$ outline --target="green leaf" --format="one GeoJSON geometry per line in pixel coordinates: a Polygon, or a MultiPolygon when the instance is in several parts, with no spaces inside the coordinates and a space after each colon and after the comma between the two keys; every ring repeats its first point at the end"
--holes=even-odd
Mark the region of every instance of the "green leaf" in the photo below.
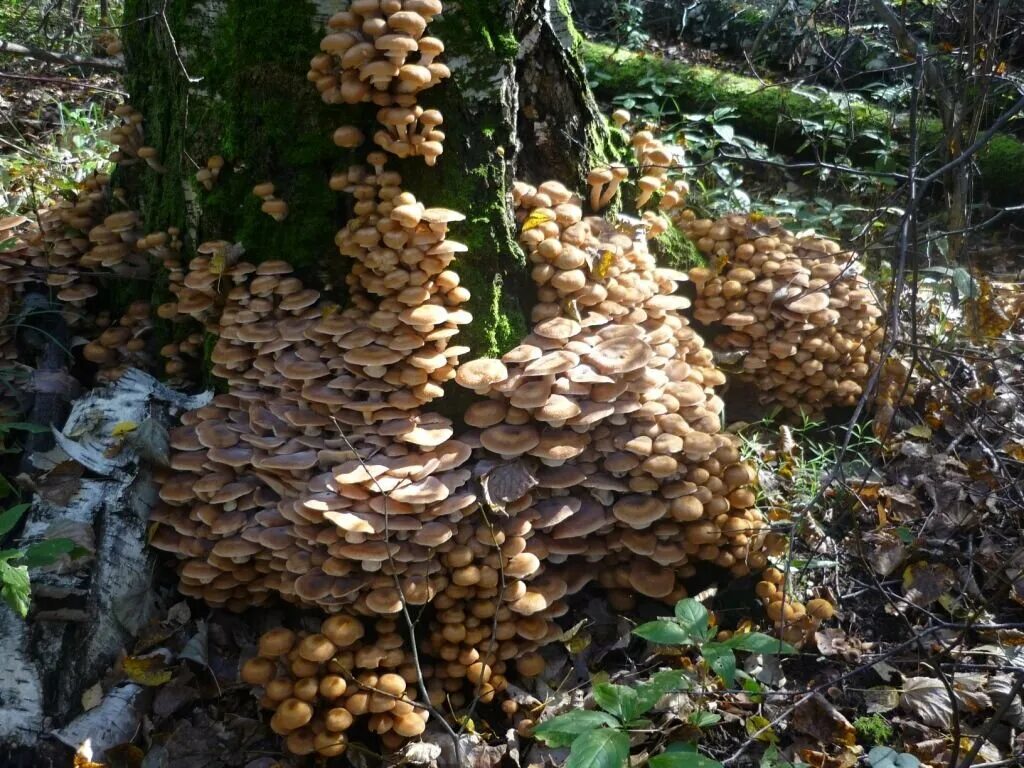
{"type": "Polygon", "coordinates": [[[643,623],[634,629],[633,633],[651,642],[664,645],[684,645],[691,644],[692,639],[689,633],[675,621],[664,619],[643,623]]]}
{"type": "Polygon", "coordinates": [[[763,633],[754,632],[735,634],[722,644],[734,649],[763,654],[796,654],[796,650],[792,645],[763,633]]]}
{"type": "Polygon", "coordinates": [[[734,143],[735,135],[735,130],[733,126],[728,124],[715,124],[711,127],[717,135],[721,138],[723,142],[730,144],[734,143]]]}
{"type": "Polygon", "coordinates": [[[0,513],[0,536],[4,535],[14,528],[31,505],[27,503],[23,503],[14,506],[0,513]]]}
{"type": "Polygon", "coordinates": [[[9,422],[7,423],[0,423],[0,433],[10,431],[20,431],[35,434],[49,433],[51,431],[50,427],[43,425],[26,422],[9,422]]]}
{"type": "Polygon", "coordinates": [[[691,744],[676,743],[669,746],[664,753],[650,759],[648,765],[652,768],[722,768],[721,763],[705,756],[696,751],[696,747],[691,744]]]}
{"type": "Polygon", "coordinates": [[[703,710],[699,710],[692,713],[688,719],[690,724],[698,728],[706,728],[714,725],[721,721],[721,715],[711,712],[703,710]]]}
{"type": "Polygon", "coordinates": [[[613,717],[604,712],[588,710],[575,710],[556,716],[540,724],[534,730],[534,736],[552,747],[563,747],[571,745],[579,735],[606,726],[613,728],[619,724],[613,717]]]}
{"type": "Polygon", "coordinates": [[[0,597],[23,619],[28,613],[30,602],[30,580],[27,566],[13,566],[7,562],[0,562],[0,597]]]}
{"type": "Polygon", "coordinates": [[[606,728],[601,728],[580,735],[572,744],[570,755],[565,764],[565,768],[625,768],[629,755],[629,736],[622,731],[606,728]]]}
{"type": "Polygon", "coordinates": [[[733,649],[722,643],[708,643],[701,648],[703,657],[713,671],[718,674],[728,687],[731,688],[735,685],[736,661],[733,649]]]}
{"type": "Polygon", "coordinates": [[[640,708],[638,714],[646,712],[654,706],[665,694],[678,690],[687,690],[691,687],[689,678],[684,670],[664,670],[655,674],[646,682],[635,688],[640,708]]]}
{"type": "Polygon", "coordinates": [[[675,605],[675,615],[680,624],[687,633],[698,642],[706,640],[710,635],[710,629],[709,614],[706,608],[698,601],[692,598],[684,598],[675,605]]]}
{"type": "Polygon", "coordinates": [[[0,498],[4,498],[8,496],[12,491],[13,493],[13,488],[5,477],[0,473],[0,498]]]}
{"type": "Polygon", "coordinates": [[[21,558],[24,554],[24,549],[6,549],[4,550],[0,550],[0,562],[21,558]]]}
{"type": "Polygon", "coordinates": [[[603,709],[623,722],[631,720],[638,716],[642,711],[637,691],[628,686],[605,683],[600,683],[592,687],[595,702],[603,709]]]}
{"type": "Polygon", "coordinates": [[[75,542],[66,538],[58,538],[34,543],[26,547],[24,555],[24,564],[31,568],[49,565],[58,560],[61,556],[71,553],[76,547],[75,542]]]}

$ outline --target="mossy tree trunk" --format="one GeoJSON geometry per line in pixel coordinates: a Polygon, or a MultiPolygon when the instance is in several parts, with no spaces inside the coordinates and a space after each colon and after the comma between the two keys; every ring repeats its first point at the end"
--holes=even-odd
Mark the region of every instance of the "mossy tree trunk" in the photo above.
{"type": "MultiPolygon", "coordinates": [[[[125,175],[151,230],[177,225],[187,233],[187,248],[208,239],[225,239],[243,244],[249,260],[286,259],[316,288],[343,286],[348,263],[336,250],[333,237],[349,216],[350,198],[327,188],[332,172],[362,161],[371,146],[348,151],[334,146],[331,136],[337,125],[356,124],[372,137],[376,107],[325,105],[306,76],[309,59],[318,52],[325,18],[348,5],[345,1],[285,2],[278,0],[127,0],[124,36],[129,89],[133,105],[143,113],[146,142],[157,148],[166,173],[145,171],[125,175]],[[289,206],[289,217],[279,224],[262,212],[251,186],[269,179],[289,206]],[[209,157],[220,154],[227,163],[211,192],[198,185],[193,176],[209,157]]],[[[563,5],[553,0],[445,2],[445,12],[431,23],[430,34],[443,39],[452,78],[422,94],[421,105],[440,109],[444,116],[445,151],[435,168],[426,168],[420,159],[390,163],[424,204],[456,209],[468,217],[452,232],[471,249],[454,265],[473,297],[469,308],[475,319],[459,337],[476,354],[492,354],[517,343],[525,329],[525,309],[532,293],[506,195],[514,176],[539,181],[553,176],[571,184],[583,177],[589,156],[603,152],[605,125],[586,86],[576,36],[563,5]]]]}

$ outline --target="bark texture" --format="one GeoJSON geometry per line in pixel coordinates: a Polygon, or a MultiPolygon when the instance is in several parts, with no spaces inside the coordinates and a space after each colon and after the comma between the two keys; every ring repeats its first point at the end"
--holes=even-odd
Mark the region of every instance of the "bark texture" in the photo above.
{"type": "Polygon", "coordinates": [[[180,412],[207,403],[210,395],[190,398],[174,393],[149,376],[133,369],[110,387],[96,389],[76,401],[62,430],[53,432],[58,446],[44,458],[51,463],[76,462],[91,475],[62,484],[44,484],[27,515],[20,542],[28,544],[41,539],[67,537],[94,554],[90,557],[33,570],[32,612],[27,623],[0,605],[0,766],[40,765],[35,760],[50,731],[81,712],[82,691],[101,680],[119,653],[129,647],[151,617],[154,598],[151,592],[155,556],[146,545],[148,514],[156,495],[146,466],[167,452],[166,428],[180,412]],[[115,425],[126,422],[137,423],[136,437],[125,441],[112,435],[115,425]]]}
{"type": "MultiPolygon", "coordinates": [[[[338,125],[355,124],[372,137],[375,106],[326,106],[305,76],[309,59],[317,52],[326,17],[348,4],[334,0],[316,3],[269,0],[128,0],[126,16],[125,43],[129,90],[134,104],[145,116],[146,141],[159,151],[166,173],[137,173],[127,180],[141,196],[143,214],[151,230],[187,222],[188,246],[213,238],[241,242],[249,260],[288,259],[308,283],[341,301],[347,262],[334,247],[334,234],[346,221],[350,199],[327,188],[332,172],[362,161],[370,145],[349,151],[335,147],[330,136],[338,125]],[[279,224],[263,213],[250,188],[264,180],[274,181],[276,195],[289,203],[289,217],[279,224]],[[198,166],[217,153],[227,161],[214,189],[208,193],[193,180],[198,166]]],[[[452,208],[468,216],[453,234],[471,249],[454,264],[473,296],[468,308],[476,318],[459,336],[478,355],[498,353],[517,343],[526,330],[525,317],[532,290],[522,254],[516,244],[507,194],[512,177],[581,181],[591,157],[607,147],[606,127],[585,84],[578,39],[569,22],[566,6],[554,0],[478,1],[445,3],[445,12],[431,23],[431,33],[444,41],[451,79],[424,93],[421,104],[442,110],[447,137],[444,154],[435,168],[426,168],[420,159],[388,163],[402,173],[406,186],[428,205],[452,208]]]]}

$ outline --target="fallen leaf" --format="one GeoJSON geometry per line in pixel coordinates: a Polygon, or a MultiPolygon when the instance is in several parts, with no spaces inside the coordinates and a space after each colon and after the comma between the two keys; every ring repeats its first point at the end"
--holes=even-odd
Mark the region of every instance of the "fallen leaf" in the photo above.
{"type": "Polygon", "coordinates": [[[522,497],[538,484],[538,480],[522,460],[516,460],[496,465],[481,477],[481,485],[484,493],[484,497],[488,504],[496,509],[504,510],[506,504],[522,497]]]}
{"type": "Polygon", "coordinates": [[[777,743],[779,739],[777,734],[771,726],[770,721],[765,717],[758,715],[752,715],[745,720],[745,730],[750,737],[762,742],[772,744],[777,743]]]}
{"type": "Polygon", "coordinates": [[[795,729],[813,738],[822,744],[844,744],[852,747],[856,741],[856,732],[852,724],[829,702],[819,693],[814,693],[810,698],[801,701],[794,710],[792,724],[795,729]]]}
{"type": "Polygon", "coordinates": [[[921,423],[913,426],[906,430],[906,434],[926,440],[932,438],[932,429],[927,424],[921,423]]]}
{"type": "Polygon", "coordinates": [[[940,680],[926,677],[913,677],[905,679],[900,700],[900,707],[920,720],[924,724],[941,728],[948,727],[953,713],[953,703],[944,685],[940,680]]]}
{"type": "Polygon", "coordinates": [[[158,655],[142,657],[127,657],[124,661],[123,665],[125,673],[131,681],[147,686],[160,686],[170,681],[174,674],[166,666],[164,659],[158,655]]]}
{"type": "Polygon", "coordinates": [[[888,532],[873,531],[865,534],[863,538],[866,544],[866,557],[872,569],[881,576],[888,576],[896,570],[906,557],[908,547],[895,535],[888,532]]]}
{"type": "Polygon", "coordinates": [[[956,581],[955,574],[949,566],[939,563],[929,563],[925,561],[919,561],[905,568],[903,575],[903,586],[905,598],[911,603],[919,607],[926,607],[937,601],[948,593],[956,581]]]}
{"type": "Polygon", "coordinates": [[[110,435],[113,437],[118,438],[123,437],[137,429],[139,425],[133,421],[119,421],[111,428],[110,435]]]}
{"type": "Polygon", "coordinates": [[[99,705],[103,698],[103,690],[101,682],[97,682],[84,691],[81,698],[81,702],[84,712],[92,709],[99,705]]]}
{"type": "Polygon", "coordinates": [[[890,686],[877,686],[864,691],[863,694],[867,708],[869,714],[889,712],[899,706],[900,694],[899,690],[890,686]]]}
{"type": "Polygon", "coordinates": [[[530,213],[523,223],[521,228],[521,232],[527,232],[546,222],[554,219],[554,215],[551,211],[544,209],[537,209],[530,213]]]}

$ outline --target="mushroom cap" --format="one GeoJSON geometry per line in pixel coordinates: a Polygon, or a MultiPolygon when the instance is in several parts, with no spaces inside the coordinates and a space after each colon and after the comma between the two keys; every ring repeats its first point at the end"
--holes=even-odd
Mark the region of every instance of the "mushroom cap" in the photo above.
{"type": "Polygon", "coordinates": [[[621,336],[599,342],[584,358],[588,362],[598,371],[609,374],[616,373],[627,373],[638,369],[648,364],[654,356],[654,352],[643,339],[629,336],[621,336]]]}
{"type": "Polygon", "coordinates": [[[636,529],[645,528],[665,515],[668,510],[666,503],[658,497],[638,494],[631,494],[622,497],[612,506],[612,512],[616,519],[636,529]]]}
{"type": "Polygon", "coordinates": [[[500,360],[489,358],[479,358],[479,359],[463,363],[459,366],[455,379],[457,383],[464,387],[479,391],[486,391],[492,386],[503,381],[508,378],[508,371],[505,366],[500,360]]]}
{"type": "Polygon", "coordinates": [[[540,436],[537,431],[532,425],[527,424],[521,425],[500,424],[483,430],[480,436],[481,443],[485,448],[506,458],[510,458],[522,455],[537,447],[540,442],[540,436]]]}
{"type": "Polygon", "coordinates": [[[827,309],[829,306],[830,300],[828,294],[822,291],[814,291],[816,292],[807,293],[800,295],[784,304],[785,308],[796,313],[807,315],[827,309]]]}
{"type": "Polygon", "coordinates": [[[675,574],[672,568],[661,566],[645,558],[640,558],[631,567],[628,573],[628,579],[631,586],[634,590],[646,596],[654,598],[663,598],[670,594],[675,587],[675,574]]]}

